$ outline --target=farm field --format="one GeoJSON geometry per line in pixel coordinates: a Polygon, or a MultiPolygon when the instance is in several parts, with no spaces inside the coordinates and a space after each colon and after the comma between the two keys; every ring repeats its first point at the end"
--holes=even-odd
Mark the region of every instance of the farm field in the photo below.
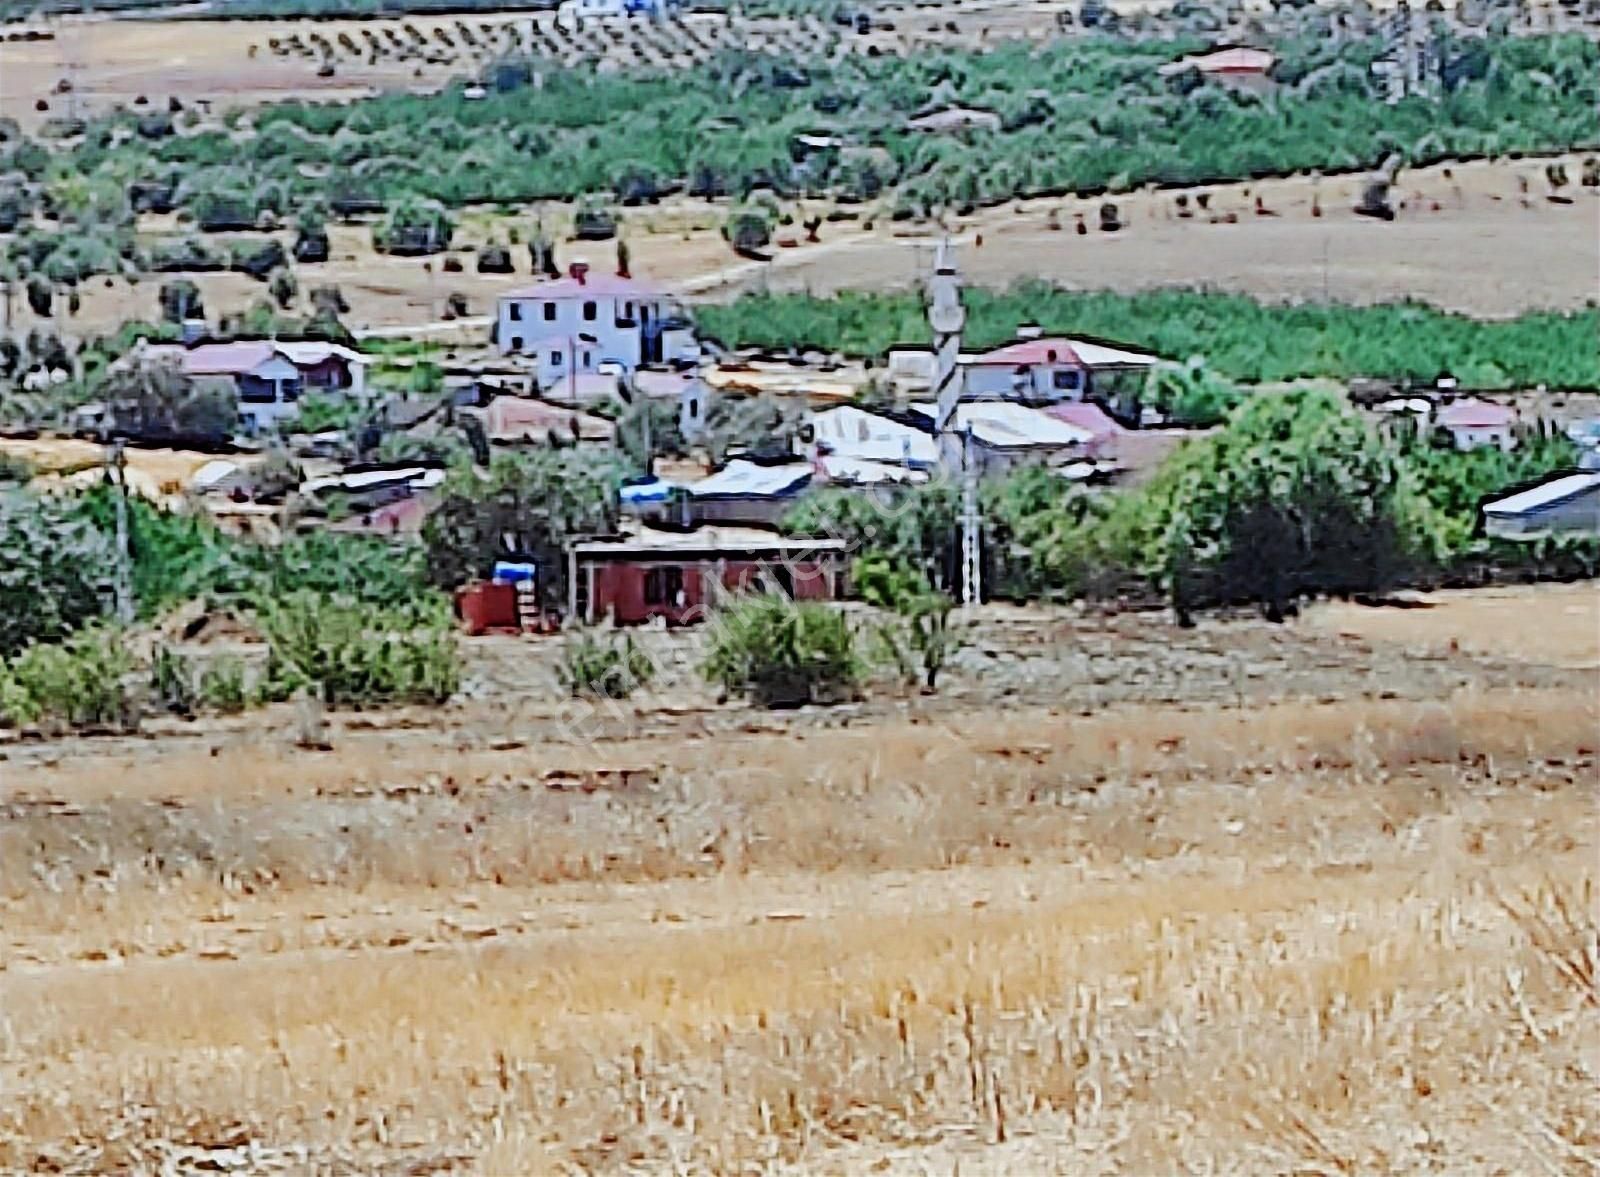
{"type": "MultiPolygon", "coordinates": [[[[160,105],[171,95],[187,105],[204,100],[219,109],[306,97],[329,101],[360,99],[376,89],[429,88],[477,75],[497,53],[503,28],[553,30],[554,13],[524,10],[366,20],[263,20],[112,18],[61,18],[51,24],[54,39],[0,44],[7,75],[0,92],[0,113],[32,129],[51,115],[72,109],[87,117],[143,96],[160,105]],[[334,76],[318,76],[319,57],[272,54],[270,42],[319,35],[336,44],[343,34],[364,48],[368,32],[385,40],[408,25],[433,43],[428,58],[370,60],[363,53],[338,52],[334,76]],[[436,44],[438,30],[452,31],[459,21],[486,33],[484,48],[436,44]],[[70,97],[52,93],[62,77],[75,83],[70,97]],[[52,104],[48,113],[34,109],[40,97],[52,104]]],[[[978,45],[983,39],[1043,35],[1054,30],[1054,16],[1066,3],[1027,4],[1012,0],[960,0],[914,9],[896,4],[880,7],[887,17],[904,22],[892,32],[850,38],[851,48],[899,51],[915,44],[978,45]],[[953,33],[942,27],[947,20],[957,24],[953,33]],[[936,14],[940,28],[930,28],[936,14]]],[[[820,23],[770,17],[739,21],[740,35],[780,45],[797,36],[815,42],[820,23]]],[[[732,34],[727,17],[693,13],[685,20],[712,41],[732,34]]],[[[603,39],[593,42],[603,60],[615,64],[650,64],[624,45],[603,39]]],[[[1166,0],[1121,0],[1118,10],[1166,6],[1166,0]]]]}
{"type": "MultiPolygon", "coordinates": [[[[1238,218],[1230,224],[1174,216],[1174,192],[1141,192],[1118,198],[1127,227],[1115,234],[1074,232],[1078,214],[1092,227],[1099,201],[1067,199],[1012,204],[948,222],[967,281],[993,287],[1036,276],[1072,287],[1129,291],[1174,286],[1211,288],[1269,299],[1367,303],[1411,298],[1479,316],[1509,316],[1531,309],[1581,309],[1593,296],[1593,260],[1600,238],[1594,199],[1583,194],[1570,206],[1545,202],[1539,180],[1545,160],[1460,163],[1402,173],[1399,218],[1388,225],[1352,214],[1360,177],[1294,178],[1209,187],[1213,211],[1238,218]],[[1254,214],[1257,195],[1274,216],[1254,214]],[[1521,179],[1533,194],[1524,205],[1521,179]],[[1311,216],[1314,196],[1324,215],[1311,216]]],[[[696,300],[716,300],[751,290],[881,290],[909,288],[925,280],[940,227],[839,220],[824,227],[818,244],[774,248],[771,262],[749,262],[732,254],[719,232],[725,209],[682,199],[623,212],[622,229],[636,274],[696,300]]],[[[570,223],[570,210],[551,204],[512,215],[467,211],[455,236],[463,272],[443,272],[441,259],[398,258],[374,253],[367,225],[330,225],[331,260],[294,267],[302,293],[324,284],[338,285],[352,308],[344,320],[356,333],[426,327],[434,337],[482,340],[498,294],[533,281],[526,249],[512,248],[516,275],[477,274],[471,249],[543,222],[552,232],[570,223]],[[441,319],[452,292],[466,294],[470,321],[461,327],[441,319]]],[[[156,275],[135,284],[97,277],[81,284],[81,310],[69,321],[81,332],[109,331],[128,319],[157,319],[159,282],[156,275]]],[[[240,273],[192,273],[210,313],[241,310],[267,295],[265,286],[240,273]]],[[[559,259],[586,258],[602,269],[614,263],[613,242],[561,243],[559,259]]],[[[173,218],[145,217],[140,228],[151,235],[176,231],[173,218]]],[[[20,298],[13,299],[12,322],[22,331],[36,322],[20,298]]]]}
{"type": "Polygon", "coordinates": [[[1584,1172],[1600,1159],[1595,1070],[1600,1028],[1594,985],[1598,631],[1588,586],[1438,595],[1430,610],[1320,606],[1290,627],[1225,617],[1179,631],[1159,615],[990,607],[939,695],[780,714],[729,706],[690,686],[693,633],[642,633],[676,650],[681,669],[614,714],[579,715],[553,694],[551,642],[475,641],[466,698],[444,710],[343,716],[323,753],[290,748],[280,711],[212,725],[152,725],[153,738],[11,744],[0,767],[0,1165],[85,1173],[144,1167],[441,1172],[1584,1172]],[[1472,645],[1487,610],[1539,619],[1539,642],[1472,645]]]}

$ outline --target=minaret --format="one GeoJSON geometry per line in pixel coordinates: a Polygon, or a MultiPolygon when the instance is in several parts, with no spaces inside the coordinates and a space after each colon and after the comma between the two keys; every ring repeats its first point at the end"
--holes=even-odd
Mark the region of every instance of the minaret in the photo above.
{"type": "Polygon", "coordinates": [[[933,390],[936,404],[935,426],[940,445],[941,468],[946,477],[960,478],[962,490],[961,533],[962,560],[961,600],[964,607],[976,606],[981,600],[980,519],[977,488],[978,473],[972,451],[970,425],[964,432],[956,429],[956,415],[965,379],[959,363],[962,330],[966,315],[960,299],[960,281],[947,240],[942,243],[936,256],[934,274],[930,282],[928,318],[934,339],[935,361],[933,390]]]}
{"type": "Polygon", "coordinates": [[[949,246],[946,240],[940,246],[936,256],[934,273],[929,285],[928,319],[933,335],[935,354],[935,369],[933,389],[937,407],[935,426],[941,435],[950,429],[961,393],[962,375],[959,365],[961,334],[966,315],[960,300],[960,281],[949,246]]]}

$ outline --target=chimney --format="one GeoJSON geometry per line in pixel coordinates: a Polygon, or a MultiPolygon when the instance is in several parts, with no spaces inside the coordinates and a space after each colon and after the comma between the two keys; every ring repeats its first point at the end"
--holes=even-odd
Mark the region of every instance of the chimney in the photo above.
{"type": "Polygon", "coordinates": [[[575,261],[569,265],[569,275],[581,285],[585,285],[589,266],[587,262],[575,261]]]}

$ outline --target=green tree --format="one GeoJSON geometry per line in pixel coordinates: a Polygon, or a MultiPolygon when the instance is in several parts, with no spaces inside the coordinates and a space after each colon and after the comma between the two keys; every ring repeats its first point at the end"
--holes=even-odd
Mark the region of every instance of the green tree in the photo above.
{"type": "Polygon", "coordinates": [[[1436,557],[1439,543],[1433,519],[1396,450],[1341,398],[1321,390],[1259,396],[1247,402],[1219,433],[1188,444],[1143,491],[1123,497],[1107,521],[1111,550],[1165,591],[1182,618],[1199,604],[1258,601],[1269,618],[1282,619],[1303,595],[1383,590],[1436,557]]]}
{"type": "Polygon", "coordinates": [[[83,624],[109,613],[113,602],[111,577],[116,558],[111,540],[78,510],[71,500],[38,497],[21,490],[0,491],[0,565],[0,658],[14,654],[31,642],[58,641],[83,624]]]}
{"type": "Polygon", "coordinates": [[[446,589],[489,574],[497,559],[533,560],[540,569],[540,596],[547,607],[561,607],[566,596],[564,542],[581,533],[611,533],[617,526],[617,491],[622,475],[618,468],[572,450],[542,450],[517,453],[496,453],[487,472],[472,467],[454,472],[422,531],[430,580],[446,589]]]}

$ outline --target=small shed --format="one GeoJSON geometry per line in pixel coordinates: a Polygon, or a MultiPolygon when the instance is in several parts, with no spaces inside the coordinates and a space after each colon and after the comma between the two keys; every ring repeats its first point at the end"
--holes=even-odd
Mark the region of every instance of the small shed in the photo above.
{"type": "Polygon", "coordinates": [[[1587,471],[1562,475],[1487,504],[1483,508],[1486,532],[1492,537],[1521,540],[1533,540],[1556,534],[1600,536],[1600,472],[1587,471]]]}
{"type": "Polygon", "coordinates": [[[805,461],[766,464],[735,458],[717,472],[686,487],[696,521],[751,524],[775,526],[809,487],[813,474],[813,467],[805,461]]]}
{"type": "Polygon", "coordinates": [[[1464,451],[1491,445],[1508,451],[1515,446],[1514,430],[1517,420],[1516,411],[1510,407],[1472,398],[1457,401],[1438,411],[1435,421],[1437,426],[1449,432],[1457,449],[1464,451]]]}
{"type": "Polygon", "coordinates": [[[711,525],[680,531],[641,527],[622,535],[574,541],[568,545],[568,616],[593,624],[608,617],[620,624],[638,624],[658,617],[673,625],[701,622],[719,593],[737,591],[779,591],[799,600],[833,600],[843,595],[846,559],[845,542],[839,539],[785,536],[756,528],[711,525]]]}

